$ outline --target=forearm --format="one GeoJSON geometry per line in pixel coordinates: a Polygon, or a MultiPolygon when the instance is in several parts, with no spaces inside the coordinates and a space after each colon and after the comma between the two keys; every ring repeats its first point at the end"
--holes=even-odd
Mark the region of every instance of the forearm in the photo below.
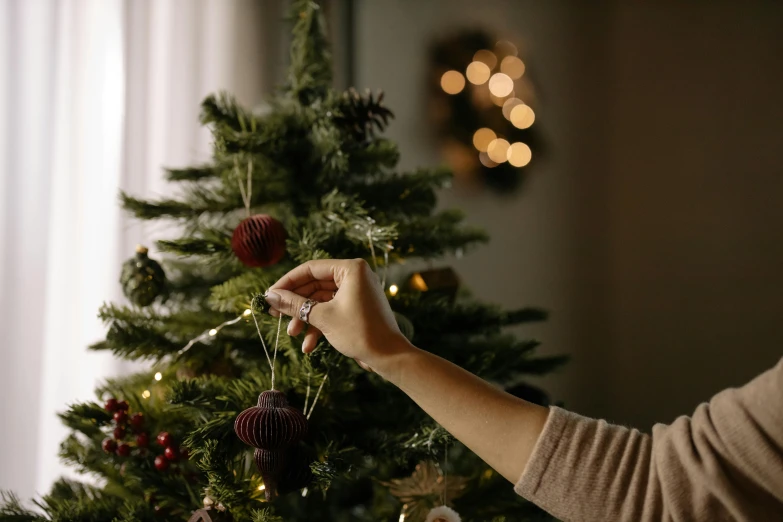
{"type": "Polygon", "coordinates": [[[396,348],[393,355],[372,366],[378,373],[401,389],[435,420],[488,464],[512,483],[518,480],[528,461],[548,416],[548,409],[527,402],[507,394],[465,370],[433,354],[408,345],[396,348]]]}

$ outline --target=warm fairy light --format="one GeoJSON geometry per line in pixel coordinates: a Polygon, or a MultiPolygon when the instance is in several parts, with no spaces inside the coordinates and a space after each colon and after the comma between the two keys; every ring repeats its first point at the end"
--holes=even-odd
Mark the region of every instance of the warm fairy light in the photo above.
{"type": "Polygon", "coordinates": [[[507,153],[510,145],[508,141],[501,138],[499,138],[492,141],[489,145],[487,151],[489,158],[493,161],[497,163],[502,163],[507,161],[507,153]]]}
{"type": "MultiPolygon", "coordinates": [[[[489,96],[491,101],[494,105],[498,107],[502,107],[506,101],[506,97],[499,97],[494,95],[490,93],[489,96]]],[[[513,96],[513,92],[512,90],[511,96],[513,96]]]]}
{"type": "Polygon", "coordinates": [[[243,316],[247,317],[251,315],[252,313],[251,309],[247,309],[243,312],[243,316]]]}
{"type": "Polygon", "coordinates": [[[474,61],[468,65],[466,72],[467,80],[476,85],[481,85],[485,83],[489,80],[491,73],[490,68],[484,63],[480,61],[474,61]]]}
{"type": "Polygon", "coordinates": [[[306,486],[302,491],[302,497],[306,497],[308,494],[308,489],[306,486]]]}
{"type": "Polygon", "coordinates": [[[510,164],[516,167],[524,167],[532,160],[532,152],[530,148],[527,144],[520,142],[516,142],[511,144],[507,152],[507,158],[510,164]]]}
{"type": "Polygon", "coordinates": [[[263,491],[265,490],[265,486],[266,485],[262,484],[258,487],[258,491],[263,491]]]}
{"type": "Polygon", "coordinates": [[[151,392],[148,390],[144,390],[141,395],[143,397],[141,398],[147,399],[151,396],[151,392]]]}
{"type": "Polygon", "coordinates": [[[510,120],[510,116],[511,112],[515,107],[524,103],[519,98],[510,98],[505,101],[502,107],[502,113],[505,118],[510,120]]]}
{"type": "Polygon", "coordinates": [[[162,378],[162,373],[160,372],[156,372],[154,376],[154,378],[156,381],[160,381],[162,378]]]}
{"type": "Polygon", "coordinates": [[[411,286],[415,289],[419,291],[424,292],[428,290],[428,286],[421,275],[422,274],[416,273],[411,276],[410,281],[411,286]]]}
{"type": "Polygon", "coordinates": [[[488,168],[493,168],[498,166],[498,163],[497,163],[490,159],[488,154],[485,152],[480,152],[479,157],[479,161],[480,161],[482,165],[488,168]]]}
{"type": "Polygon", "coordinates": [[[514,85],[513,80],[507,75],[503,73],[494,73],[489,80],[489,89],[492,94],[498,97],[504,97],[509,95],[513,91],[514,85]]]}
{"type": "Polygon", "coordinates": [[[398,286],[394,284],[392,284],[389,288],[389,292],[391,296],[396,296],[399,290],[398,286]]]}
{"type": "Polygon", "coordinates": [[[218,331],[218,330],[214,328],[210,330],[209,333],[210,336],[214,336],[217,335],[218,331]]]}
{"type": "Polygon", "coordinates": [[[459,71],[453,70],[449,70],[442,75],[441,80],[441,87],[446,93],[452,95],[457,94],[463,90],[465,86],[465,78],[459,71]]]}
{"type": "Polygon", "coordinates": [[[500,67],[500,71],[513,79],[518,79],[522,77],[525,71],[525,65],[522,60],[515,56],[506,56],[501,62],[500,67]]]}
{"type": "Polygon", "coordinates": [[[473,138],[473,144],[475,148],[479,151],[486,152],[488,147],[489,143],[497,137],[494,131],[488,128],[480,128],[474,133],[473,138]]]}
{"type": "Polygon", "coordinates": [[[478,50],[474,55],[473,60],[479,62],[484,63],[491,70],[496,66],[497,62],[497,58],[495,54],[488,50],[478,50]]]}
{"type": "Polygon", "coordinates": [[[510,114],[510,120],[514,126],[520,129],[525,129],[530,127],[535,120],[535,114],[530,106],[522,104],[513,108],[510,114]]]}
{"type": "Polygon", "coordinates": [[[506,40],[502,40],[497,42],[495,47],[498,54],[502,56],[516,56],[518,53],[516,46],[510,42],[506,40]]]}

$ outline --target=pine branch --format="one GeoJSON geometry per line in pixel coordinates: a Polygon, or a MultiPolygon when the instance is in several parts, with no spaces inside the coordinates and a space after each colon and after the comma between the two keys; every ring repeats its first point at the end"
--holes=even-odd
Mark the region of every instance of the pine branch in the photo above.
{"type": "Polygon", "coordinates": [[[166,179],[169,181],[200,181],[219,177],[221,173],[221,169],[214,165],[205,165],[203,166],[199,166],[183,168],[169,168],[165,169],[166,173],[166,179]]]}
{"type": "Polygon", "coordinates": [[[375,97],[368,89],[362,97],[353,87],[339,97],[335,109],[338,114],[335,118],[335,123],[350,131],[354,140],[363,141],[374,137],[376,131],[381,132],[387,127],[389,120],[394,117],[392,112],[382,104],[384,95],[381,91],[375,97]]]}
{"type": "Polygon", "coordinates": [[[294,20],[293,35],[291,46],[291,65],[289,71],[287,88],[291,95],[303,105],[307,106],[319,99],[325,98],[332,83],[331,56],[326,38],[325,23],[320,3],[313,0],[295,0],[291,9],[291,19],[294,20]]]}

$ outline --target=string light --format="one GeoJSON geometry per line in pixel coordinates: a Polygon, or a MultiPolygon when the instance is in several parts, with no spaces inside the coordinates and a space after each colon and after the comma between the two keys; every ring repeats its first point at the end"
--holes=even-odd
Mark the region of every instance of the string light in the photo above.
{"type": "Polygon", "coordinates": [[[465,88],[465,77],[459,71],[453,70],[449,70],[442,75],[441,80],[441,88],[448,94],[454,95],[459,93],[465,88]]]}
{"type": "Polygon", "coordinates": [[[520,129],[527,129],[535,122],[535,114],[530,106],[522,104],[512,108],[510,115],[510,120],[514,126],[520,129]]]}
{"type": "Polygon", "coordinates": [[[525,65],[522,60],[515,56],[506,56],[501,62],[500,67],[500,71],[513,79],[518,79],[522,77],[525,71],[525,65]]]}
{"type": "Polygon", "coordinates": [[[505,97],[512,93],[514,86],[513,80],[507,75],[503,73],[494,73],[489,80],[489,90],[494,96],[501,97],[505,97]]]}
{"type": "Polygon", "coordinates": [[[162,378],[162,373],[160,372],[156,372],[154,376],[154,378],[156,381],[160,381],[162,378]]]}
{"type": "Polygon", "coordinates": [[[488,67],[485,63],[478,61],[474,61],[467,66],[466,73],[467,80],[476,85],[481,85],[485,83],[489,80],[491,73],[490,67],[488,67]]]}
{"type": "Polygon", "coordinates": [[[497,59],[496,55],[492,52],[488,50],[478,50],[474,55],[473,60],[484,63],[490,70],[494,68],[497,63],[497,59]]]}
{"type": "Polygon", "coordinates": [[[391,296],[396,296],[399,290],[398,286],[394,284],[392,284],[389,288],[389,292],[391,296]]]}
{"type": "Polygon", "coordinates": [[[510,145],[508,141],[502,138],[499,138],[492,141],[488,146],[487,153],[490,159],[495,162],[499,164],[507,161],[507,156],[508,150],[510,145]]]}
{"type": "Polygon", "coordinates": [[[210,336],[216,336],[218,332],[219,331],[215,328],[214,328],[210,330],[209,333],[210,336]]]}
{"type": "Polygon", "coordinates": [[[473,145],[477,150],[482,152],[486,152],[490,142],[497,137],[494,131],[488,128],[480,128],[474,133],[473,138],[473,145]]]}
{"type": "Polygon", "coordinates": [[[507,158],[510,164],[516,167],[524,167],[532,160],[532,152],[530,148],[527,144],[520,142],[515,142],[509,146],[507,153],[507,158]]]}
{"type": "Polygon", "coordinates": [[[304,497],[306,497],[308,494],[308,488],[306,487],[304,488],[303,488],[301,496],[304,497]]]}
{"type": "Polygon", "coordinates": [[[251,309],[247,309],[243,312],[243,316],[245,317],[249,317],[250,316],[252,312],[251,309]]]}
{"type": "Polygon", "coordinates": [[[505,101],[502,107],[502,113],[505,118],[510,120],[511,115],[511,111],[517,106],[523,104],[522,100],[518,98],[514,97],[515,98],[510,98],[505,101]]]}
{"type": "Polygon", "coordinates": [[[208,330],[196,337],[190,340],[177,354],[181,355],[188,351],[191,347],[197,343],[208,339],[217,335],[223,328],[237,323],[246,317],[250,315],[249,310],[245,310],[242,315],[230,320],[226,321],[215,327],[208,330]]]}
{"type": "Polygon", "coordinates": [[[420,273],[416,273],[411,276],[410,281],[411,286],[415,289],[419,291],[424,292],[428,291],[428,287],[426,283],[420,273]]]}
{"type": "Polygon", "coordinates": [[[266,485],[262,484],[258,487],[258,491],[263,491],[265,490],[265,486],[266,485]]]}
{"type": "Polygon", "coordinates": [[[152,393],[148,390],[144,390],[141,395],[143,399],[147,399],[150,398],[151,394],[152,393]]]}

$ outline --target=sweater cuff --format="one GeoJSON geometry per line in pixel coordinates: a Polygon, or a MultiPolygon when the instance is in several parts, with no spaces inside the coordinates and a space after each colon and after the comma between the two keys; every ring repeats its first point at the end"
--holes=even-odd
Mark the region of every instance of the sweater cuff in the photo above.
{"type": "Polygon", "coordinates": [[[536,443],[530,458],[519,480],[514,487],[515,492],[525,498],[532,501],[535,497],[541,481],[545,474],[549,464],[562,438],[563,433],[573,414],[556,406],[552,406],[543,430],[536,443]]]}

